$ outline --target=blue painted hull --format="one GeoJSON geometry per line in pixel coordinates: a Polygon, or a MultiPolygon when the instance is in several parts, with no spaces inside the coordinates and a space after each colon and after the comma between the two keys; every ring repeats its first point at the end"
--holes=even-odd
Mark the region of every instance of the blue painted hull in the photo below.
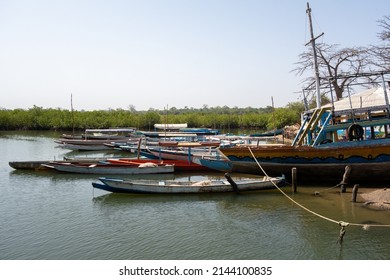
{"type": "Polygon", "coordinates": [[[228,172],[232,171],[233,165],[231,161],[214,159],[199,159],[199,163],[203,166],[208,168],[211,169],[219,171],[228,172]]]}
{"type": "Polygon", "coordinates": [[[378,141],[376,145],[365,145],[356,141],[356,143],[337,143],[337,145],[324,145],[324,147],[320,147],[300,146],[296,147],[290,146],[262,146],[249,149],[245,147],[221,149],[222,153],[231,160],[233,165],[232,172],[235,172],[264,175],[259,165],[264,169],[269,176],[276,176],[279,174],[285,174],[288,179],[292,168],[297,168],[300,180],[306,181],[341,181],[344,172],[347,165],[351,166],[350,180],[357,183],[363,182],[382,181],[390,180],[390,145],[385,143],[389,141],[378,141]]]}

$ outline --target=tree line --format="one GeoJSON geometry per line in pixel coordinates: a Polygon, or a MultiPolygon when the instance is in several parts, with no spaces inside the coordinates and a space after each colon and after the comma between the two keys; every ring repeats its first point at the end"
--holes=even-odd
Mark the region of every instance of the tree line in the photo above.
{"type": "Polygon", "coordinates": [[[52,108],[46,109],[34,105],[31,109],[16,109],[12,110],[4,109],[0,109],[0,130],[57,130],[61,131],[82,130],[89,128],[99,129],[121,127],[133,127],[144,130],[154,130],[154,124],[161,123],[187,123],[188,127],[203,127],[226,130],[235,129],[255,129],[264,131],[282,127],[300,122],[300,115],[304,108],[300,102],[293,102],[282,108],[274,108],[270,107],[262,108],[249,108],[209,107],[206,105],[199,109],[191,108],[178,109],[173,107],[168,110],[160,110],[150,109],[147,111],[140,111],[120,109],[99,110],[91,111],[75,111],[58,108],[54,109],[52,108]]]}

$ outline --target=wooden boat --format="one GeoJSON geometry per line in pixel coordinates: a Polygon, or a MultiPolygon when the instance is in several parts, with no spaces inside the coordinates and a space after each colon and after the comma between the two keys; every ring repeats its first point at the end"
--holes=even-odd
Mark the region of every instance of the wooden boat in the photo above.
{"type": "MultiPolygon", "coordinates": [[[[287,175],[291,174],[291,169],[295,167],[300,180],[317,181],[321,182],[327,180],[340,181],[347,167],[350,166],[349,181],[357,183],[365,181],[390,181],[390,142],[388,130],[390,125],[390,106],[387,91],[388,90],[384,75],[390,73],[389,71],[357,74],[329,77],[330,90],[332,94],[332,80],[353,78],[355,84],[362,85],[356,81],[362,77],[374,80],[381,78],[383,86],[378,88],[376,84],[370,89],[351,96],[348,88],[348,97],[334,102],[333,96],[331,96],[332,103],[321,106],[320,80],[316,54],[315,39],[312,31],[310,44],[312,45],[315,70],[316,94],[317,107],[313,110],[306,110],[301,117],[301,126],[291,146],[274,146],[244,147],[221,148],[220,151],[232,161],[234,171],[259,174],[263,170],[270,176],[282,173],[287,175]],[[383,138],[377,139],[375,132],[380,127],[383,132],[383,138]]],[[[311,30],[312,26],[310,14],[311,10],[308,5],[307,11],[311,30]]]]}
{"type": "Polygon", "coordinates": [[[188,128],[188,124],[186,123],[182,123],[184,124],[154,124],[154,128],[158,130],[162,130],[171,132],[173,131],[177,131],[183,133],[193,133],[197,135],[215,135],[219,134],[219,130],[208,128],[188,128]]]}
{"type": "Polygon", "coordinates": [[[131,145],[135,146],[139,139],[131,138],[122,138],[120,141],[119,139],[114,141],[110,140],[96,139],[67,139],[61,138],[54,141],[56,143],[62,148],[71,150],[80,151],[90,151],[111,150],[119,147],[122,145],[131,145]]]}
{"type": "Polygon", "coordinates": [[[203,157],[205,158],[198,157],[200,158],[195,158],[194,157],[193,162],[203,166],[206,168],[213,170],[225,172],[231,172],[233,168],[233,164],[232,163],[229,159],[215,158],[211,158],[203,157]]]}
{"type": "Polygon", "coordinates": [[[156,144],[161,147],[181,148],[198,148],[215,147],[213,148],[219,147],[220,143],[221,142],[213,141],[191,141],[169,141],[161,140],[156,144]]]}
{"type": "Polygon", "coordinates": [[[90,141],[92,140],[80,140],[80,144],[74,144],[63,142],[56,142],[59,143],[61,148],[70,150],[75,151],[98,151],[111,150],[114,148],[108,145],[105,145],[105,142],[102,142],[102,144],[94,144],[93,142],[97,141],[96,140],[90,141]]]}
{"type": "Polygon", "coordinates": [[[136,128],[130,128],[119,128],[99,129],[87,129],[85,130],[84,139],[93,139],[112,140],[120,140],[132,137],[135,132],[136,132],[136,128]]]}
{"type": "Polygon", "coordinates": [[[193,141],[198,138],[198,135],[194,133],[174,132],[170,132],[152,131],[138,131],[137,133],[138,135],[143,137],[147,137],[151,139],[169,139],[173,140],[176,139],[180,140],[193,141]]]}
{"type": "MultiPolygon", "coordinates": [[[[215,147],[204,147],[197,145],[186,145],[188,146],[174,147],[169,148],[161,147],[150,147],[145,150],[150,153],[154,158],[163,159],[168,159],[175,160],[192,162],[195,157],[213,157],[217,155],[215,147]]],[[[147,156],[146,153],[143,154],[147,156]]]]}
{"type": "Polygon", "coordinates": [[[261,133],[256,133],[250,134],[250,137],[271,137],[276,135],[280,135],[284,133],[284,129],[276,129],[274,130],[268,131],[261,133]]]}
{"type": "MultiPolygon", "coordinates": [[[[39,161],[15,161],[9,162],[9,166],[15,169],[20,170],[43,170],[52,169],[50,166],[50,168],[45,166],[54,161],[50,160],[41,160],[39,161]]],[[[95,164],[96,164],[101,161],[105,160],[105,158],[93,158],[81,157],[77,159],[75,158],[65,158],[64,160],[56,161],[58,163],[73,163],[73,164],[77,163],[90,164],[88,165],[95,164]]]]}
{"type": "Polygon", "coordinates": [[[210,169],[202,165],[193,162],[176,160],[166,160],[137,158],[124,158],[120,159],[107,159],[105,160],[111,164],[130,165],[134,165],[136,166],[149,162],[149,163],[162,164],[174,165],[175,169],[175,173],[177,171],[209,171],[210,169]]]}
{"type": "Polygon", "coordinates": [[[187,128],[180,128],[179,131],[189,133],[196,133],[198,135],[217,135],[221,132],[220,131],[216,129],[204,128],[189,128],[185,127],[187,128]]]}
{"type": "Polygon", "coordinates": [[[224,180],[209,180],[193,182],[185,181],[177,181],[173,180],[169,181],[143,180],[130,180],[106,178],[98,178],[103,183],[92,183],[93,187],[99,189],[111,192],[120,193],[134,193],[157,194],[179,194],[202,193],[219,193],[234,192],[253,191],[273,189],[277,186],[283,186],[285,182],[284,177],[271,178],[263,177],[264,178],[251,179],[250,178],[232,181],[224,180]]]}
{"type": "Polygon", "coordinates": [[[301,181],[340,181],[345,171],[346,166],[351,166],[350,180],[355,182],[380,181],[390,180],[390,145],[384,145],[355,147],[331,148],[319,148],[302,146],[298,147],[285,146],[277,147],[261,146],[252,148],[246,147],[235,147],[228,149],[222,149],[222,151],[231,161],[232,168],[230,172],[237,172],[253,174],[263,174],[262,169],[270,176],[281,173],[290,178],[292,168],[296,167],[301,181]]]}
{"type": "Polygon", "coordinates": [[[85,133],[78,135],[62,134],[61,138],[68,139],[82,139],[87,140],[87,139],[91,140],[93,139],[112,140],[116,140],[130,137],[136,132],[136,128],[111,128],[107,129],[85,129],[85,133]]]}
{"type": "Polygon", "coordinates": [[[296,167],[301,181],[340,181],[345,171],[346,166],[350,166],[349,181],[358,183],[362,182],[385,181],[390,180],[390,140],[388,131],[390,120],[388,116],[387,94],[386,87],[370,89],[312,111],[308,111],[303,114],[302,124],[291,146],[283,145],[264,145],[248,147],[244,145],[228,148],[221,147],[220,151],[232,162],[232,172],[263,174],[259,164],[269,176],[282,173],[289,177],[292,168],[296,167]],[[383,132],[382,138],[378,137],[377,132],[379,128],[383,132]],[[361,106],[364,99],[366,106],[361,106]],[[353,109],[349,108],[352,103],[353,109]]]}
{"type": "Polygon", "coordinates": [[[44,166],[44,164],[48,164],[50,161],[46,160],[48,161],[15,161],[9,162],[9,166],[15,169],[20,170],[45,170],[48,168],[44,166]]]}
{"type": "Polygon", "coordinates": [[[52,162],[42,165],[45,167],[54,169],[58,171],[71,173],[88,174],[98,174],[102,175],[109,174],[119,174],[126,175],[145,174],[168,173],[174,173],[174,165],[162,164],[153,164],[155,163],[136,165],[130,165],[126,164],[122,165],[116,164],[98,163],[94,164],[59,162],[52,162]]]}
{"type": "Polygon", "coordinates": [[[131,141],[131,135],[135,132],[135,128],[120,128],[116,129],[86,129],[83,137],[72,137],[68,135],[62,135],[65,136],[54,141],[58,143],[62,148],[72,150],[87,151],[108,150],[114,148],[110,145],[106,145],[114,141],[117,142],[119,141],[124,142],[131,141]]]}
{"type": "MultiPolygon", "coordinates": [[[[54,161],[52,160],[40,160],[38,161],[13,161],[9,162],[9,166],[15,169],[20,170],[48,170],[48,169],[52,170],[54,168],[43,166],[48,165],[54,161]]],[[[66,164],[70,163],[79,164],[79,163],[93,165],[91,164],[96,164],[100,162],[106,162],[108,158],[106,157],[83,157],[64,157],[64,160],[58,160],[54,162],[59,163],[66,163],[66,164]]],[[[117,157],[119,158],[110,158],[110,160],[120,159],[123,160],[130,160],[130,158],[117,157]]],[[[141,158],[139,164],[150,162],[149,160],[144,159],[143,161],[141,158]]],[[[156,163],[159,162],[150,161],[156,163]]]]}

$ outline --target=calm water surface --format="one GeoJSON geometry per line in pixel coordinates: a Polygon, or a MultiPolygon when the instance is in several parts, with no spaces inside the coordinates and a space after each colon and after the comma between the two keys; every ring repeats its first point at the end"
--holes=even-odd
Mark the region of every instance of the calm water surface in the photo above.
{"type": "MultiPolygon", "coordinates": [[[[317,217],[294,204],[276,190],[253,193],[231,194],[209,194],[166,196],[160,195],[131,195],[113,194],[93,189],[91,183],[98,181],[97,176],[65,174],[40,171],[26,171],[14,170],[8,165],[9,161],[62,159],[66,155],[102,156],[119,155],[114,153],[76,153],[61,149],[53,142],[60,134],[51,132],[0,132],[0,178],[2,183],[0,187],[0,259],[43,259],[183,259],[256,259],[283,260],[296,259],[300,260],[321,259],[390,259],[390,227],[372,228],[368,230],[352,226],[348,227],[342,245],[337,243],[340,227],[336,224],[317,217]]],[[[295,200],[312,210],[337,221],[390,225],[390,212],[366,209],[361,203],[351,203],[351,189],[341,195],[338,189],[326,190],[329,186],[299,186],[298,193],[292,195],[288,186],[285,190],[295,200]],[[314,196],[314,191],[319,191],[322,195],[314,196]]],[[[218,173],[204,174],[185,174],[167,175],[180,180],[200,180],[208,176],[224,176],[218,173]]]]}

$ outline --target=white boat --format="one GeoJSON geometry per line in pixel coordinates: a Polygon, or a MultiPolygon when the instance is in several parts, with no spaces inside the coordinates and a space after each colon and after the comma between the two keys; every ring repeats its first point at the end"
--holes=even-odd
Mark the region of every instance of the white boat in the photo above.
{"type": "Polygon", "coordinates": [[[81,140],[79,141],[83,141],[86,143],[75,144],[62,142],[62,143],[56,142],[59,143],[61,148],[70,150],[75,151],[97,151],[112,150],[113,148],[109,146],[104,144],[105,143],[99,144],[92,144],[85,141],[90,141],[88,140],[81,140]]]}
{"type": "Polygon", "coordinates": [[[54,169],[58,171],[72,173],[87,174],[110,175],[116,174],[125,175],[147,174],[166,173],[174,173],[174,165],[162,164],[155,164],[153,163],[137,165],[123,165],[115,164],[99,163],[93,164],[85,163],[87,164],[80,163],[54,162],[50,162],[41,166],[54,169]]]}
{"type": "Polygon", "coordinates": [[[273,189],[277,186],[283,186],[285,182],[284,176],[272,178],[271,177],[251,178],[247,178],[234,181],[228,176],[227,180],[221,179],[215,180],[195,181],[197,182],[170,180],[163,181],[151,180],[133,180],[109,178],[103,177],[98,179],[103,183],[92,183],[94,188],[116,193],[137,193],[160,194],[178,194],[201,193],[213,193],[232,192],[253,191],[273,189]]]}
{"type": "Polygon", "coordinates": [[[72,150],[89,151],[106,150],[114,148],[109,145],[113,141],[120,141],[125,143],[134,140],[130,138],[135,134],[135,128],[117,128],[115,129],[86,129],[84,135],[82,136],[62,135],[64,136],[54,141],[56,143],[58,143],[61,148],[72,150]]]}

